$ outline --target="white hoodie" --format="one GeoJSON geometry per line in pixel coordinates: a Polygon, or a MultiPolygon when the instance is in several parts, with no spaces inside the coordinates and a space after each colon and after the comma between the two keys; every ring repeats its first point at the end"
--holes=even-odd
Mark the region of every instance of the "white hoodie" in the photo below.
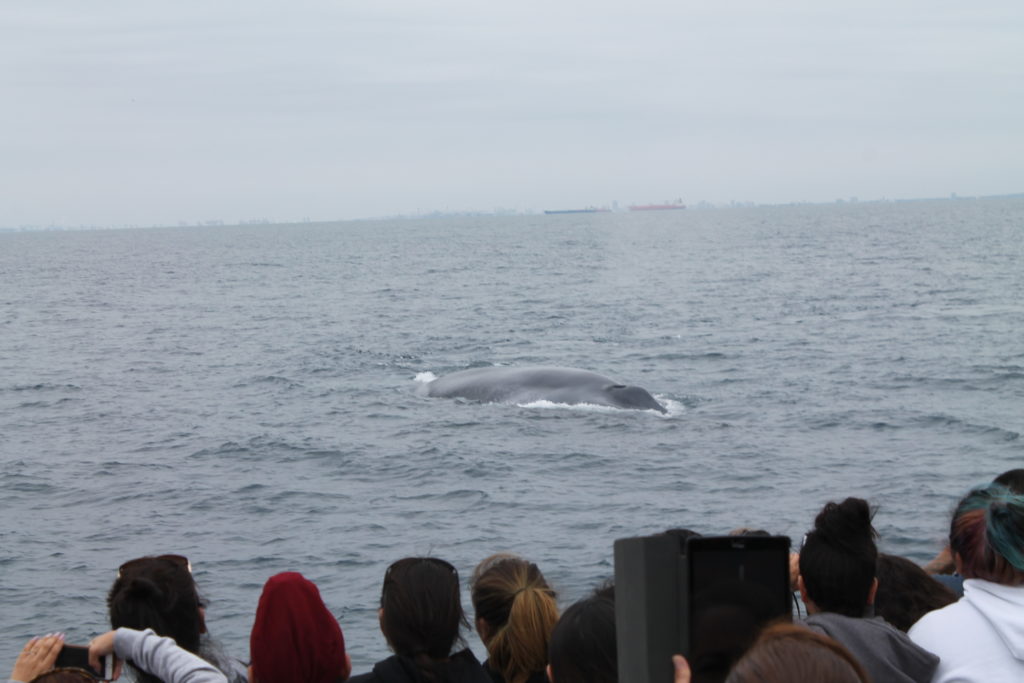
{"type": "Polygon", "coordinates": [[[1024,680],[1024,586],[1006,586],[979,579],[969,579],[964,582],[964,597],[955,603],[924,615],[907,633],[914,642],[940,657],[939,666],[933,678],[933,683],[1010,682],[1019,683],[1024,680]]]}

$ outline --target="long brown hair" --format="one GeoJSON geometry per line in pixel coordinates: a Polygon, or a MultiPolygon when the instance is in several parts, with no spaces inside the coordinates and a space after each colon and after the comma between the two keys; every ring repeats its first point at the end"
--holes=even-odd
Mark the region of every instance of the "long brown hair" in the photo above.
{"type": "Polygon", "coordinates": [[[447,660],[455,647],[465,647],[460,631],[467,623],[461,606],[459,578],[455,567],[442,559],[430,557],[410,557],[396,561],[386,570],[381,599],[381,630],[395,654],[412,659],[425,681],[445,680],[445,675],[439,663],[447,660]]]}
{"type": "Polygon", "coordinates": [[[487,625],[486,645],[490,667],[500,672],[506,683],[524,683],[533,674],[544,670],[548,660],[548,641],[559,616],[555,592],[550,587],[536,565],[515,556],[499,555],[485,559],[474,574],[471,589],[472,600],[477,620],[482,619],[487,625]]]}

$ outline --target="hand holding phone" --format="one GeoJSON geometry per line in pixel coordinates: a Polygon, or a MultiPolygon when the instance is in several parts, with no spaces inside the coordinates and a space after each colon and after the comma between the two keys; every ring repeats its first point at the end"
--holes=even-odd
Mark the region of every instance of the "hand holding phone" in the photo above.
{"type": "Polygon", "coordinates": [[[112,630],[94,638],[90,643],[88,650],[89,663],[92,668],[99,669],[101,665],[106,675],[105,680],[114,680],[120,676],[121,668],[121,661],[114,656],[116,630],[112,630]]]}
{"type": "Polygon", "coordinates": [[[54,665],[56,668],[63,667],[71,667],[85,670],[100,679],[108,681],[114,679],[114,660],[112,639],[111,638],[110,650],[104,654],[93,655],[92,644],[88,646],[70,645],[65,644],[58,654],[54,665]]]}

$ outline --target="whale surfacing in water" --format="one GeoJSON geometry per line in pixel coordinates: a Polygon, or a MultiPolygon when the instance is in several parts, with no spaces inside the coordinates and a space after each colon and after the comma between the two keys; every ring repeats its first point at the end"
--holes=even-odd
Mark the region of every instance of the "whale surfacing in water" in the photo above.
{"type": "Polygon", "coordinates": [[[512,403],[521,405],[541,401],[570,405],[589,404],[627,409],[667,411],[649,392],[640,387],[620,384],[602,375],[582,369],[554,367],[483,367],[450,373],[426,384],[426,394],[432,397],[457,397],[480,402],[512,403]]]}

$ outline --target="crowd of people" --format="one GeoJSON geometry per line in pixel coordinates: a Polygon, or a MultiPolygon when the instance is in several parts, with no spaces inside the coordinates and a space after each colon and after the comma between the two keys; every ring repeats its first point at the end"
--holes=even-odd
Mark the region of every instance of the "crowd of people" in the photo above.
{"type": "MultiPolygon", "coordinates": [[[[89,664],[99,672],[103,658],[115,655],[114,678],[125,664],[132,679],[145,683],[612,683],[618,681],[614,585],[608,583],[560,613],[556,594],[535,564],[509,553],[483,559],[471,576],[472,627],[461,604],[459,574],[450,563],[435,557],[408,557],[392,563],[384,573],[379,612],[380,629],[393,654],[365,672],[353,672],[342,629],[313,583],[295,571],[278,574],[267,580],[256,608],[247,663],[225,655],[206,634],[206,611],[186,558],[175,555],[144,557],[122,564],[107,599],[112,630],[89,643],[89,664]],[[474,627],[487,652],[481,663],[462,637],[474,627]]],[[[817,681],[821,683],[999,681],[1024,681],[1024,470],[1013,470],[963,496],[952,515],[948,547],[923,569],[907,559],[878,553],[870,505],[857,497],[824,506],[791,562],[791,581],[807,613],[756,624],[711,664],[677,655],[664,665],[676,683],[817,681]]],[[[94,682],[97,676],[77,668],[54,667],[65,642],[61,633],[30,639],[18,657],[9,680],[18,683],[94,682]]],[[[670,531],[682,538],[690,532],[670,531]]]]}

